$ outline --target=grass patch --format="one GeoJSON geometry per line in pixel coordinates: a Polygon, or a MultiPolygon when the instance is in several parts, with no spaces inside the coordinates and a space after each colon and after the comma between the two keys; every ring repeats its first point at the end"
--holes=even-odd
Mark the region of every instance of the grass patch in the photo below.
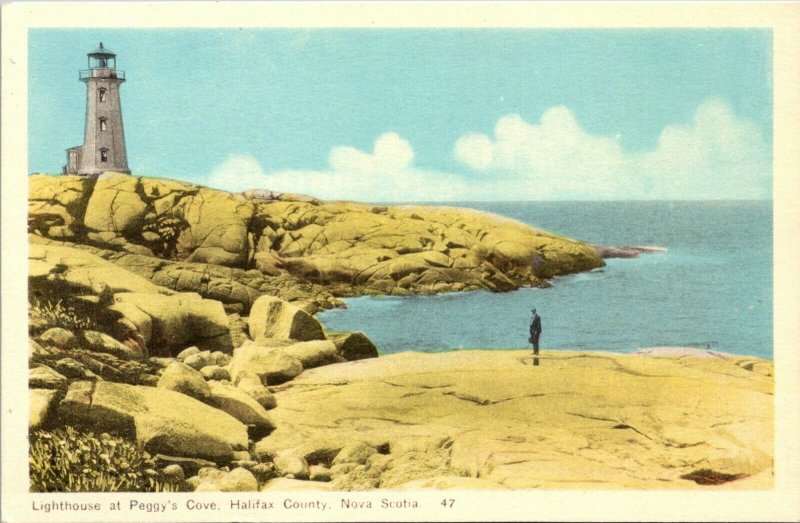
{"type": "Polygon", "coordinates": [[[73,306],[66,305],[60,300],[53,302],[49,300],[36,298],[34,297],[29,304],[29,321],[31,325],[42,331],[52,327],[60,327],[71,331],[84,330],[96,330],[97,326],[96,321],[88,316],[79,314],[73,306]]]}
{"type": "Polygon", "coordinates": [[[30,434],[29,470],[31,492],[164,492],[180,490],[181,484],[165,479],[157,470],[153,458],[136,444],[118,437],[103,433],[97,436],[90,432],[80,432],[71,427],[48,431],[39,430],[30,434]]]}

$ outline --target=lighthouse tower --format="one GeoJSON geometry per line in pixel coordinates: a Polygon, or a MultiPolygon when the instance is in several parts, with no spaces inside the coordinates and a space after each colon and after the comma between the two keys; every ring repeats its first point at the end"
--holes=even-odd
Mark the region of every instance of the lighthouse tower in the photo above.
{"type": "Polygon", "coordinates": [[[116,69],[116,55],[104,47],[101,41],[98,48],[88,54],[88,69],[79,71],[79,79],[87,85],[86,117],[84,145],[67,149],[67,164],[64,169],[65,174],[97,175],[107,171],[114,171],[129,174],[126,152],[119,89],[120,85],[125,81],[124,72],[116,69]]]}

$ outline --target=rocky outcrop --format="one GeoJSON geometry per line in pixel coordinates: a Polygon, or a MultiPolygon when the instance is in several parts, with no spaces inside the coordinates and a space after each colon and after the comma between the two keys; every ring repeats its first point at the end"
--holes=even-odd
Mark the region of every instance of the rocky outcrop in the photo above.
{"type": "Polygon", "coordinates": [[[773,480],[773,379],[765,370],[773,363],[749,357],[655,357],[602,353],[544,352],[535,367],[529,353],[518,351],[464,351],[433,354],[405,353],[308,370],[276,393],[277,407],[270,412],[278,428],[255,445],[256,456],[294,456],[329,469],[332,487],[340,489],[433,487],[576,488],[721,488],[703,486],[703,477],[734,478],[729,487],[770,488],[773,480]]]}
{"type": "Polygon", "coordinates": [[[114,295],[115,304],[112,308],[134,324],[148,346],[152,355],[170,355],[191,344],[204,348],[216,349],[231,352],[232,345],[228,329],[228,320],[221,302],[204,299],[199,294],[189,293],[180,293],[169,296],[140,293],[118,293],[114,295]]]}
{"type": "Polygon", "coordinates": [[[248,439],[246,426],[228,414],[178,392],[157,388],[128,385],[103,381],[98,382],[78,381],[71,384],[58,409],[58,416],[70,424],[98,432],[114,431],[134,438],[149,452],[175,456],[194,457],[219,462],[228,462],[234,457],[234,451],[247,449],[248,439]]]}
{"type": "MultiPolygon", "coordinates": [[[[256,191],[234,194],[176,181],[106,173],[95,181],[42,175],[30,176],[29,232],[40,237],[84,243],[119,253],[186,263],[196,263],[246,270],[255,268],[262,277],[290,276],[309,283],[326,285],[338,295],[431,293],[483,289],[502,291],[525,285],[539,285],[552,276],[592,269],[604,263],[595,247],[547,233],[506,218],[468,209],[421,207],[386,207],[343,202],[324,202],[314,199],[256,191]],[[70,189],[60,188],[65,181],[70,189]]],[[[172,267],[167,271],[160,270],[159,286],[196,291],[210,281],[191,267],[172,267]]],[[[243,303],[254,301],[247,287],[226,286],[220,281],[216,294],[243,303]]]]}
{"type": "Polygon", "coordinates": [[[302,341],[321,340],[325,338],[322,327],[318,320],[303,310],[279,298],[272,296],[262,296],[253,304],[248,321],[250,337],[258,343],[267,339],[289,339],[302,341]]]}

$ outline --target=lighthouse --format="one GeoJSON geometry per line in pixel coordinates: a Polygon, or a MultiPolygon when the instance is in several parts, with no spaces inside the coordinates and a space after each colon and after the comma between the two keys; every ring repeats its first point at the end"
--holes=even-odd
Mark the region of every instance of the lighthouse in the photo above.
{"type": "Polygon", "coordinates": [[[124,71],[116,70],[116,55],[100,43],[99,47],[88,54],[88,69],[79,71],[79,79],[87,85],[85,133],[83,145],[67,149],[67,163],[64,169],[64,174],[97,175],[107,171],[113,171],[129,174],[126,152],[119,89],[125,78],[124,71]]]}

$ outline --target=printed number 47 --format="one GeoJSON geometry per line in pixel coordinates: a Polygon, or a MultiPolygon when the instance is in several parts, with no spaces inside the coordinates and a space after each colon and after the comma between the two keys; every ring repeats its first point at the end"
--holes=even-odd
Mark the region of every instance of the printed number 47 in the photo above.
{"type": "Polygon", "coordinates": [[[454,504],[455,500],[453,499],[443,499],[440,504],[444,507],[447,508],[452,508],[454,504]]]}

